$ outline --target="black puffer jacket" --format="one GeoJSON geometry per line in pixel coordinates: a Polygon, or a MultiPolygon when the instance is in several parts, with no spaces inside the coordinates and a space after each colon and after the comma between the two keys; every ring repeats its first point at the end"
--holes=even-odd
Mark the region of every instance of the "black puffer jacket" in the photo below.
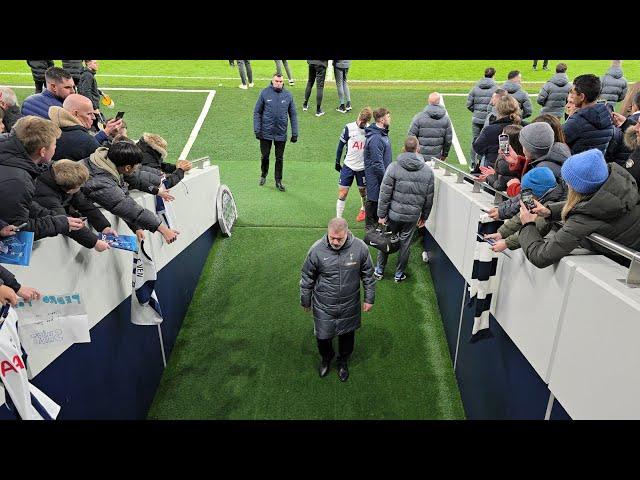
{"type": "Polygon", "coordinates": [[[426,221],[433,205],[434,183],[434,177],[431,168],[420,158],[415,153],[406,152],[399,155],[397,160],[388,167],[385,173],[380,190],[377,214],[379,218],[388,218],[395,222],[415,222],[421,218],[426,221]]]}
{"type": "MultiPolygon", "coordinates": [[[[87,200],[81,191],[74,194],[68,194],[56,183],[55,174],[51,164],[48,169],[44,172],[36,179],[34,201],[43,207],[60,215],[67,215],[75,217],[86,216],[91,225],[99,232],[100,232],[111,225],[101,212],[99,208],[95,207],[93,203],[87,200]]],[[[99,238],[89,228],[85,227],[79,230],[66,233],[66,235],[87,248],[93,248],[99,238]]]]}
{"type": "Polygon", "coordinates": [[[521,85],[517,83],[507,80],[502,87],[519,102],[522,113],[522,118],[524,119],[529,117],[532,113],[532,106],[527,92],[523,90],[521,85]]]}
{"type": "Polygon", "coordinates": [[[0,137],[0,190],[2,197],[0,204],[0,217],[9,224],[20,225],[26,222],[28,226],[22,229],[34,232],[34,240],[69,232],[68,220],[65,215],[52,216],[36,203],[32,202],[35,189],[35,179],[42,171],[30,158],[24,147],[13,133],[6,136],[0,137]]]}
{"type": "Polygon", "coordinates": [[[437,105],[428,105],[423,111],[414,116],[408,134],[418,137],[420,148],[420,153],[427,157],[436,156],[434,157],[448,156],[452,141],[452,128],[451,121],[444,107],[437,105]]]}
{"type": "Polygon", "coordinates": [[[494,167],[498,154],[498,145],[499,147],[498,137],[506,126],[514,124],[509,117],[502,117],[504,118],[497,119],[488,125],[484,126],[479,136],[478,136],[473,144],[473,149],[477,154],[485,157],[485,162],[486,166],[494,167]]]}
{"type": "MultiPolygon", "coordinates": [[[[553,264],[569,254],[576,248],[582,246],[599,252],[606,253],[601,248],[586,240],[587,235],[597,233],[611,240],[636,250],[640,250],[640,196],[636,182],[631,175],[618,164],[609,163],[609,177],[599,190],[583,199],[570,211],[562,228],[550,239],[544,240],[533,224],[524,225],[519,232],[519,242],[527,258],[538,268],[543,268],[553,264]]],[[[564,202],[547,205],[552,212],[551,220],[560,220],[560,215],[564,202]]]]}
{"type": "Polygon", "coordinates": [[[82,95],[90,99],[94,109],[99,109],[100,94],[95,77],[96,72],[87,68],[83,68],[79,76],[79,79],[77,87],[78,94],[82,95]]]}
{"type": "Polygon", "coordinates": [[[62,68],[68,72],[72,77],[76,85],[78,84],[83,68],[83,60],[62,60],[62,68]]]}
{"type": "Polygon", "coordinates": [[[489,105],[491,98],[497,87],[497,86],[493,78],[483,78],[476,83],[469,93],[466,105],[467,109],[473,112],[472,119],[472,123],[480,125],[484,125],[487,114],[487,106],[489,105]]]}
{"type": "Polygon", "coordinates": [[[597,148],[604,154],[613,135],[613,125],[609,109],[603,104],[596,104],[580,109],[567,119],[562,128],[568,145],[573,155],[593,148],[597,148]]]}
{"type": "Polygon", "coordinates": [[[1,265],[0,266],[0,286],[5,285],[10,288],[11,288],[17,293],[21,286],[12,273],[1,265]]]}
{"type": "Polygon", "coordinates": [[[19,119],[23,116],[18,105],[13,105],[6,110],[4,115],[3,121],[5,128],[5,132],[9,133],[17,121],[19,119]]]}
{"type": "Polygon", "coordinates": [[[167,189],[171,188],[181,181],[184,177],[185,171],[178,168],[173,164],[163,161],[166,155],[166,151],[151,141],[150,137],[144,136],[138,140],[137,144],[143,152],[143,157],[142,166],[153,169],[158,176],[165,172],[165,178],[164,182],[167,189]]]}
{"type": "Polygon", "coordinates": [[[303,307],[312,307],[315,326],[315,334],[318,339],[327,339],[356,330],[361,325],[360,282],[364,285],[364,303],[373,304],[375,299],[375,281],[373,275],[373,265],[367,245],[361,239],[354,237],[350,231],[345,244],[338,250],[333,249],[329,243],[327,234],[313,244],[308,253],[302,268],[300,284],[300,302],[303,307]]]}
{"type": "Polygon", "coordinates": [[[45,71],[49,68],[54,66],[53,60],[27,60],[27,63],[31,69],[34,81],[45,82],[45,71]]]}
{"type": "Polygon", "coordinates": [[[608,104],[614,104],[623,100],[627,92],[628,83],[620,67],[611,67],[601,80],[601,89],[600,98],[605,99],[608,104]]]}
{"type": "Polygon", "coordinates": [[[572,85],[565,73],[556,73],[542,88],[537,97],[537,103],[543,107],[539,113],[543,114],[547,113],[562,118],[564,114],[565,107],[567,102],[568,94],[572,87],[572,85]]]}

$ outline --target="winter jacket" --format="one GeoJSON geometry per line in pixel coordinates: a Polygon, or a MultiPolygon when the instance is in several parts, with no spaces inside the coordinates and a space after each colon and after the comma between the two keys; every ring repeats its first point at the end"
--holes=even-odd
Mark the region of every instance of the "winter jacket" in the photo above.
{"type": "Polygon", "coordinates": [[[378,127],[375,123],[365,129],[365,139],[364,158],[365,172],[366,194],[368,200],[378,202],[380,188],[386,170],[392,161],[392,157],[391,144],[388,135],[388,130],[378,127]]]}
{"type": "MultiPolygon", "coordinates": [[[[594,232],[613,241],[636,250],[640,249],[640,196],[635,179],[619,164],[608,163],[609,177],[595,194],[587,196],[570,211],[562,228],[550,239],[544,240],[532,223],[523,225],[519,233],[519,241],[526,256],[536,267],[541,268],[554,264],[577,247],[583,247],[604,253],[609,253],[585,239],[594,232]]],[[[548,204],[551,213],[551,220],[559,220],[564,202],[548,204]]]]}
{"type": "Polygon", "coordinates": [[[520,171],[522,170],[511,170],[509,164],[502,155],[498,155],[494,168],[496,173],[488,176],[486,179],[486,183],[490,185],[495,189],[501,191],[507,191],[507,183],[512,179],[517,179],[521,178],[520,171]]]}
{"type": "Polygon", "coordinates": [[[604,154],[613,135],[613,125],[609,109],[603,104],[596,104],[580,109],[568,118],[562,127],[567,143],[573,155],[592,148],[597,148],[604,154]]]}
{"type": "Polygon", "coordinates": [[[9,133],[17,121],[19,119],[23,116],[20,111],[20,107],[17,105],[13,105],[6,110],[4,116],[3,121],[5,128],[5,132],[9,133]]]}
{"type": "Polygon", "coordinates": [[[271,84],[262,90],[254,109],[254,133],[262,138],[266,140],[283,141],[287,141],[287,130],[289,117],[291,120],[292,136],[298,136],[298,126],[296,109],[292,94],[287,90],[282,89],[279,93],[271,84]]]}
{"type": "Polygon", "coordinates": [[[517,100],[520,105],[522,112],[521,118],[528,118],[532,113],[532,106],[528,95],[526,91],[522,89],[521,85],[517,83],[507,80],[502,87],[504,89],[517,100]]]}
{"type": "Polygon", "coordinates": [[[95,71],[84,67],[80,73],[77,88],[78,93],[90,99],[94,109],[99,109],[100,105],[100,95],[95,77],[95,71]]]}
{"type": "Polygon", "coordinates": [[[571,152],[566,144],[559,142],[555,142],[551,147],[549,151],[546,155],[530,161],[529,169],[537,167],[547,167],[551,169],[558,182],[561,178],[561,167],[565,160],[571,156],[571,152]]]}
{"type": "Polygon", "coordinates": [[[377,214],[379,218],[388,218],[395,222],[409,222],[414,223],[420,219],[424,220],[428,218],[433,204],[434,184],[434,176],[431,169],[424,160],[412,152],[404,152],[398,156],[397,161],[390,165],[384,176],[380,191],[377,214]]]}
{"type": "Polygon", "coordinates": [[[54,66],[54,62],[51,60],[27,60],[27,63],[31,69],[34,81],[41,82],[45,82],[45,71],[49,68],[54,66]]]}
{"type": "Polygon", "coordinates": [[[327,339],[356,330],[361,325],[360,282],[364,284],[364,303],[373,304],[375,299],[375,281],[373,275],[373,265],[368,248],[364,242],[349,232],[345,244],[338,250],[333,249],[329,243],[327,234],[313,244],[308,253],[302,268],[300,284],[300,302],[303,307],[312,307],[315,327],[315,334],[318,339],[327,339]]]}
{"type": "Polygon", "coordinates": [[[44,89],[41,93],[31,95],[24,100],[21,112],[23,116],[34,115],[42,118],[49,119],[49,108],[52,106],[62,107],[62,100],[61,100],[48,90],[44,89]]]}
{"type": "MultiPolygon", "coordinates": [[[[520,244],[518,240],[519,232],[522,225],[518,214],[515,214],[505,222],[498,230],[510,250],[514,250],[520,248],[520,244]]],[[[547,192],[539,199],[539,202],[544,205],[555,202],[560,202],[566,200],[567,194],[566,186],[563,181],[547,192]]],[[[546,236],[551,230],[554,223],[542,217],[538,216],[536,220],[536,226],[542,237],[546,236]]]]}
{"type": "Polygon", "coordinates": [[[548,113],[561,118],[563,117],[568,96],[568,94],[572,87],[572,85],[566,73],[556,73],[550,80],[546,82],[540,91],[537,98],[537,103],[543,107],[540,112],[542,114],[548,113]]]}
{"type": "Polygon", "coordinates": [[[74,116],[69,112],[61,107],[55,106],[49,108],[48,118],[56,125],[60,128],[62,132],[56,143],[56,150],[52,160],[67,159],[77,161],[89,157],[100,145],[93,135],[90,134],[88,129],[83,126],[78,118],[74,116]]]}
{"type": "Polygon", "coordinates": [[[140,165],[140,167],[130,174],[123,174],[123,180],[127,183],[129,190],[136,190],[153,195],[157,195],[162,181],[162,172],[154,168],[140,165]]]}
{"type": "Polygon", "coordinates": [[[42,207],[32,201],[35,190],[35,179],[42,171],[30,158],[24,147],[14,134],[0,138],[0,192],[2,192],[2,200],[0,204],[0,217],[9,224],[20,225],[26,222],[28,226],[22,229],[34,232],[34,240],[69,232],[68,220],[65,215],[50,216],[42,207]]]}
{"type": "Polygon", "coordinates": [[[638,186],[640,189],[640,148],[636,148],[630,155],[624,163],[620,165],[628,171],[633,177],[635,179],[638,186]]]}
{"type": "Polygon", "coordinates": [[[108,159],[107,154],[108,148],[101,147],[88,158],[81,161],[89,170],[91,176],[82,188],[83,194],[90,200],[97,203],[115,215],[124,219],[133,231],[140,228],[155,232],[161,223],[159,217],[154,213],[144,208],[129,196],[127,185],[117,170],[116,166],[108,159]]]}
{"type": "Polygon", "coordinates": [[[408,134],[418,137],[420,148],[420,153],[427,157],[436,156],[434,157],[448,156],[452,140],[452,128],[451,121],[444,107],[437,105],[428,105],[423,111],[414,116],[408,134]]]}
{"type": "MultiPolygon", "coordinates": [[[[93,227],[100,232],[111,225],[98,208],[91,202],[85,198],[84,194],[80,191],[74,194],[68,194],[56,183],[55,174],[51,164],[47,171],[43,172],[36,180],[33,200],[43,207],[60,215],[67,215],[75,217],[85,216],[93,227]]],[[[87,248],[93,248],[99,238],[89,228],[83,227],[82,229],[66,233],[66,235],[87,248]]]]}
{"type": "Polygon", "coordinates": [[[177,167],[174,164],[162,161],[166,158],[167,152],[162,146],[155,142],[153,137],[143,134],[142,138],[138,140],[137,144],[143,152],[143,156],[142,167],[154,169],[157,175],[165,174],[165,178],[164,182],[167,189],[171,188],[181,181],[184,177],[185,171],[177,167]]]}
{"type": "Polygon", "coordinates": [[[618,102],[623,100],[626,95],[628,83],[620,67],[611,67],[601,79],[601,87],[600,98],[606,100],[608,104],[612,104],[614,105],[618,102]]]}
{"type": "Polygon", "coordinates": [[[77,85],[83,70],[83,60],[62,60],[62,68],[68,72],[72,77],[76,85],[77,85]]]}
{"type": "Polygon", "coordinates": [[[333,60],[333,65],[335,68],[346,69],[350,68],[351,64],[351,60],[333,60]]]}
{"type": "Polygon", "coordinates": [[[514,124],[509,117],[502,117],[504,118],[497,119],[488,125],[484,127],[472,145],[473,149],[477,154],[485,157],[485,162],[486,166],[494,167],[498,154],[498,149],[499,145],[498,138],[506,126],[514,124]]]}
{"type": "Polygon", "coordinates": [[[17,281],[12,273],[4,267],[0,265],[0,286],[5,285],[10,288],[14,290],[16,293],[20,290],[21,286],[17,281]]]}
{"type": "Polygon", "coordinates": [[[488,112],[487,108],[490,104],[491,97],[497,88],[497,86],[493,78],[487,78],[485,77],[478,81],[468,94],[466,106],[473,113],[471,122],[480,125],[484,125],[488,112]]]}

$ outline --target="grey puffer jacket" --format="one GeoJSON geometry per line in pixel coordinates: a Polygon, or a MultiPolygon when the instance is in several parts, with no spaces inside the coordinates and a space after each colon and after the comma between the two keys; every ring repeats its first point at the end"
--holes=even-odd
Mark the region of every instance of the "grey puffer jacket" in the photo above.
{"type": "Polygon", "coordinates": [[[471,90],[468,95],[466,105],[467,109],[473,112],[472,119],[472,123],[484,126],[487,115],[487,106],[489,105],[491,98],[497,87],[497,86],[493,78],[483,78],[477,82],[475,86],[471,90]]]}
{"type": "Polygon", "coordinates": [[[154,213],[144,208],[129,196],[128,187],[113,163],[107,157],[108,148],[100,146],[90,157],[80,161],[89,169],[90,177],[82,188],[83,194],[88,198],[124,220],[134,232],[139,228],[155,232],[161,223],[160,218],[154,213]]]}
{"type": "Polygon", "coordinates": [[[327,234],[313,244],[308,253],[302,268],[300,284],[300,302],[303,307],[312,307],[315,327],[315,334],[318,339],[327,339],[356,330],[361,325],[360,282],[362,281],[364,288],[364,303],[373,304],[375,299],[375,281],[373,275],[373,265],[367,245],[361,239],[354,237],[350,231],[345,244],[338,250],[333,249],[329,243],[327,234]]]}
{"type": "Polygon", "coordinates": [[[614,104],[623,100],[627,92],[627,85],[628,83],[620,67],[611,67],[601,79],[602,84],[601,89],[600,98],[605,99],[608,104],[614,104]]]}
{"type": "Polygon", "coordinates": [[[416,136],[419,141],[421,154],[427,156],[444,157],[448,156],[452,141],[452,128],[451,121],[444,107],[437,105],[428,105],[423,111],[414,116],[408,134],[416,136]]]}
{"type": "Polygon", "coordinates": [[[502,87],[519,102],[522,113],[522,118],[528,118],[532,113],[532,106],[527,92],[523,90],[520,84],[507,80],[502,87]]]}
{"type": "MultiPolygon", "coordinates": [[[[550,239],[543,239],[537,229],[530,224],[523,225],[519,233],[519,242],[528,260],[540,269],[553,264],[569,254],[576,248],[581,246],[607,254],[601,248],[588,241],[586,237],[593,233],[597,233],[609,239],[636,250],[640,249],[640,195],[635,181],[631,174],[618,164],[609,163],[609,178],[595,193],[586,197],[571,209],[561,229],[550,239]]],[[[564,202],[548,204],[551,211],[551,220],[559,220],[564,202]]]]}
{"type": "Polygon", "coordinates": [[[377,214],[379,218],[388,218],[395,222],[415,222],[420,218],[424,220],[428,218],[433,204],[434,184],[434,177],[431,168],[413,152],[406,152],[399,155],[397,161],[391,164],[385,173],[380,191],[377,214]]]}
{"type": "Polygon", "coordinates": [[[537,103],[543,107],[540,112],[542,114],[550,114],[562,118],[564,114],[564,110],[567,102],[568,94],[572,87],[572,85],[565,73],[556,73],[549,81],[544,84],[537,97],[537,103]]]}

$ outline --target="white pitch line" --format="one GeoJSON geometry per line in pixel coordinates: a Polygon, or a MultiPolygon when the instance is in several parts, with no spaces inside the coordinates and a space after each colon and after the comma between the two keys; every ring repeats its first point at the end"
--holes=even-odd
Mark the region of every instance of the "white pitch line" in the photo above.
{"type": "Polygon", "coordinates": [[[206,100],[203,108],[200,114],[185,146],[182,152],[178,158],[181,160],[186,160],[189,153],[205,120],[212,103],[214,97],[216,93],[216,90],[211,90],[206,100]]]}
{"type": "MultiPolygon", "coordinates": [[[[212,91],[209,89],[176,89],[154,88],[140,88],[118,87],[101,87],[101,90],[126,91],[158,92],[167,92],[190,93],[207,93],[212,91]]],[[[1,86],[5,86],[14,89],[34,89],[33,85],[28,86],[20,85],[0,85],[1,86]]]]}
{"type": "MultiPolygon", "coordinates": [[[[450,118],[452,130],[452,140],[453,146],[457,156],[459,163],[463,165],[467,165],[466,157],[463,152],[453,125],[453,123],[450,118]]],[[[444,100],[441,95],[441,104],[444,108],[445,106],[444,100]]]]}

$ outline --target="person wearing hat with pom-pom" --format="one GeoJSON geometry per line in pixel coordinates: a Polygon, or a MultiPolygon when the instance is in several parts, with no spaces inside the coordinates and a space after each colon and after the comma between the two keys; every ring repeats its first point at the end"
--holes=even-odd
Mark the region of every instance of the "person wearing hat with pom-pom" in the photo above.
{"type": "Polygon", "coordinates": [[[620,165],[613,163],[607,164],[601,151],[597,149],[591,149],[569,157],[563,164],[561,169],[562,177],[569,188],[566,202],[551,203],[545,207],[536,201],[536,207],[530,212],[521,201],[520,218],[522,225],[519,234],[519,242],[528,260],[540,269],[555,263],[579,246],[608,253],[587,241],[586,236],[596,233],[625,246],[638,250],[640,246],[640,197],[635,179],[620,165]],[[553,236],[547,239],[543,238],[536,227],[537,216],[546,217],[548,222],[561,220],[565,223],[553,236]]]}

